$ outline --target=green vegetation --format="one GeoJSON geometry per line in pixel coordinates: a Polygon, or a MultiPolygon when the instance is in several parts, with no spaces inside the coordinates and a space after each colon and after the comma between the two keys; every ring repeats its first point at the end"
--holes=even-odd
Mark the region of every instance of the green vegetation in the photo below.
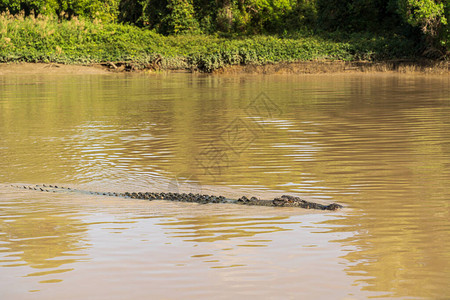
{"type": "Polygon", "coordinates": [[[424,56],[443,59],[449,56],[450,39],[449,20],[450,0],[225,0],[208,1],[204,0],[80,0],[0,0],[0,54],[0,62],[17,61],[76,63],[90,63],[112,61],[132,61],[143,67],[156,62],[163,68],[190,68],[209,72],[228,65],[249,64],[259,64],[313,60],[384,60],[424,56]]]}

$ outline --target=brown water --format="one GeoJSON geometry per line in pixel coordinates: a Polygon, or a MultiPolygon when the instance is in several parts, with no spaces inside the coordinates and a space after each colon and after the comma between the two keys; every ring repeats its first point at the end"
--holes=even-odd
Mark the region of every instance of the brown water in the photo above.
{"type": "Polygon", "coordinates": [[[247,299],[342,299],[383,298],[442,299],[450,297],[450,217],[450,80],[446,77],[414,77],[390,75],[275,76],[121,75],[59,75],[0,76],[0,299],[247,299]],[[337,202],[347,206],[343,211],[328,213],[290,208],[248,207],[220,204],[203,205],[157,201],[153,202],[78,194],[52,194],[14,189],[9,184],[53,184],[99,191],[188,191],[221,194],[231,197],[256,195],[264,198],[284,194],[293,194],[324,203],[337,202]]]}

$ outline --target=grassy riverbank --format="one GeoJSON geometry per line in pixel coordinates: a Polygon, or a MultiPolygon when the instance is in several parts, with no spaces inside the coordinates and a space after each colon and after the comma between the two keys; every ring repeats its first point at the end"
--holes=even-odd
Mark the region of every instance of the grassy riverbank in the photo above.
{"type": "MultiPolygon", "coordinates": [[[[413,41],[400,36],[378,36],[371,34],[308,33],[304,32],[282,36],[270,35],[260,35],[247,37],[237,36],[225,37],[217,35],[188,35],[164,36],[152,31],[128,25],[75,19],[59,21],[55,18],[44,16],[36,18],[2,14],[0,18],[0,62],[49,62],[69,64],[86,64],[112,62],[125,62],[134,69],[185,69],[209,72],[233,65],[263,65],[267,64],[317,60],[336,61],[383,61],[408,58],[414,58],[418,50],[413,41]]],[[[112,63],[112,68],[120,64],[112,63]]]]}

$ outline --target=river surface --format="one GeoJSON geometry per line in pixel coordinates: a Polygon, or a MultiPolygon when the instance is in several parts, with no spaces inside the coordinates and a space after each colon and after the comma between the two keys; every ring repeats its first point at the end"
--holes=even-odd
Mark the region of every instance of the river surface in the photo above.
{"type": "Polygon", "coordinates": [[[14,75],[0,76],[0,299],[367,299],[448,299],[450,295],[450,78],[400,75],[293,75],[247,76],[172,74],[146,75],[14,75]],[[346,207],[336,213],[290,208],[251,207],[229,204],[200,204],[127,199],[72,193],[49,193],[12,188],[18,184],[54,184],[79,189],[114,192],[133,191],[177,191],[226,195],[233,198],[244,195],[265,198],[290,194],[326,204],[337,202],[346,207]]]}

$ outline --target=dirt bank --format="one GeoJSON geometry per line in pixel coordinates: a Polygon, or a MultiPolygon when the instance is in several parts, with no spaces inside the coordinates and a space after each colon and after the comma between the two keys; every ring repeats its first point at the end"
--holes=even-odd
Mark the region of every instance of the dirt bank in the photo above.
{"type": "Polygon", "coordinates": [[[70,65],[47,63],[0,63],[0,75],[9,75],[13,74],[20,75],[27,75],[50,74],[109,74],[110,72],[105,68],[100,66],[94,65],[70,65]]]}
{"type": "MultiPolygon", "coordinates": [[[[319,74],[360,73],[382,73],[419,74],[446,75],[450,75],[450,62],[425,60],[421,61],[395,60],[397,61],[373,62],[317,61],[312,61],[288,63],[281,63],[261,65],[245,65],[231,66],[217,70],[213,74],[319,74]]],[[[20,75],[33,74],[106,74],[132,72],[146,72],[151,73],[165,71],[153,68],[149,69],[143,68],[131,68],[118,67],[113,63],[109,63],[86,65],[69,65],[49,63],[6,63],[0,64],[0,75],[16,74],[20,75]]],[[[189,72],[186,70],[167,70],[167,72],[189,72]]]]}
{"type": "Polygon", "coordinates": [[[419,61],[397,60],[396,61],[374,62],[366,62],[362,61],[358,62],[332,61],[312,61],[288,63],[283,63],[260,65],[232,66],[218,71],[215,73],[238,74],[242,73],[251,74],[314,74],[337,73],[376,73],[385,72],[411,74],[423,74],[446,75],[450,75],[450,63],[441,61],[431,61],[427,60],[419,61]]]}

